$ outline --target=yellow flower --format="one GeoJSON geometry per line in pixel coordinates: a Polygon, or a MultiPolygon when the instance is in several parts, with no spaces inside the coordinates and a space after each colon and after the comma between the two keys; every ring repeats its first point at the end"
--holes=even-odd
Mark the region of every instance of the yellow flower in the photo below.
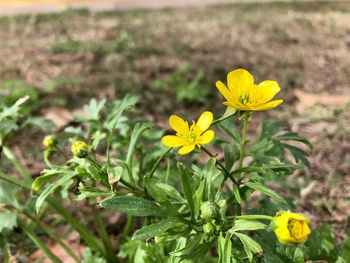
{"type": "Polygon", "coordinates": [[[209,143],[214,137],[214,131],[208,129],[212,123],[213,119],[213,114],[208,111],[202,113],[197,122],[192,121],[191,128],[188,123],[178,116],[174,115],[170,116],[169,123],[173,130],[177,131],[176,135],[167,135],[162,138],[162,142],[165,146],[172,147],[178,147],[182,146],[177,153],[182,154],[186,154],[194,150],[195,146],[198,146],[209,143]]]}
{"type": "Polygon", "coordinates": [[[275,216],[274,221],[274,231],[279,241],[284,244],[296,244],[304,242],[307,238],[311,231],[308,225],[308,219],[304,216],[300,214],[287,211],[282,211],[275,216]]]}
{"type": "Polygon", "coordinates": [[[86,158],[89,154],[89,147],[85,142],[81,141],[77,141],[72,144],[71,150],[74,156],[78,157],[79,158],[86,158]]]}
{"type": "Polygon", "coordinates": [[[45,147],[46,148],[50,149],[57,145],[57,141],[55,136],[53,135],[48,135],[44,137],[43,142],[42,142],[45,147]]]}
{"type": "Polygon", "coordinates": [[[227,101],[224,104],[236,110],[247,111],[259,111],[268,110],[276,107],[281,104],[284,100],[277,100],[271,101],[272,98],[280,91],[280,87],[276,81],[268,80],[263,81],[258,84],[254,84],[254,77],[247,71],[243,69],[238,69],[230,72],[227,76],[227,87],[223,82],[219,81],[216,82],[216,86],[217,88],[227,101]]]}

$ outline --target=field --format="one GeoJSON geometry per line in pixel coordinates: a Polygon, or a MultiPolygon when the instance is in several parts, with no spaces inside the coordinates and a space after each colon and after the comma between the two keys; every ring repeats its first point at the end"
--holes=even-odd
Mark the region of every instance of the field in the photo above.
{"type": "MultiPolygon", "coordinates": [[[[30,101],[26,105],[28,112],[33,116],[47,117],[54,122],[53,131],[59,131],[71,123],[73,118],[70,112],[80,113],[84,104],[94,97],[98,99],[121,99],[126,93],[140,96],[138,109],[146,119],[153,121],[158,128],[168,129],[168,116],[173,113],[195,119],[199,110],[212,110],[215,115],[223,114],[221,95],[216,91],[215,82],[223,79],[230,70],[240,68],[248,69],[258,80],[273,79],[278,81],[282,89],[279,95],[285,102],[275,110],[257,113],[248,133],[251,137],[260,132],[255,128],[262,119],[278,119],[286,130],[294,131],[309,139],[314,145],[309,157],[310,167],[293,174],[282,184],[270,185],[274,189],[285,196],[296,196],[295,210],[308,216],[313,228],[325,223],[333,226],[338,244],[344,241],[349,234],[350,192],[350,2],[333,2],[237,4],[175,9],[114,11],[101,13],[93,13],[87,10],[68,10],[61,13],[6,17],[0,17],[0,99],[10,105],[25,94],[30,94],[30,101]]],[[[41,156],[41,141],[46,132],[27,128],[11,136],[9,145],[34,178],[46,167],[41,156]]],[[[1,165],[11,171],[11,165],[4,160],[1,165]]]]}

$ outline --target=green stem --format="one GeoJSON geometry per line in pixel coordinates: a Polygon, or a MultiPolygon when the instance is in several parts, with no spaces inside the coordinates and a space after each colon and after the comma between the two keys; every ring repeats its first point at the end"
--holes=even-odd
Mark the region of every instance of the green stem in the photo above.
{"type": "Polygon", "coordinates": [[[246,220],[253,219],[260,219],[273,220],[274,218],[274,217],[266,215],[241,215],[239,216],[228,216],[227,219],[248,219],[246,220]]]}
{"type": "Polygon", "coordinates": [[[155,171],[159,165],[161,161],[162,160],[163,160],[168,153],[172,150],[172,148],[168,148],[167,150],[162,153],[162,154],[157,160],[154,164],[149,174],[149,178],[151,179],[155,171]]]}
{"type": "Polygon", "coordinates": [[[9,247],[6,235],[4,235],[0,233],[0,241],[3,241],[1,242],[3,253],[3,263],[10,263],[10,259],[11,259],[9,247]]]}
{"type": "Polygon", "coordinates": [[[79,257],[62,241],[60,237],[53,232],[51,230],[48,226],[36,217],[28,212],[28,211],[23,210],[25,211],[22,211],[25,215],[33,221],[34,221],[37,226],[45,232],[57,243],[70,255],[75,262],[79,263],[80,261],[79,257]]]}
{"type": "Polygon", "coordinates": [[[127,217],[127,222],[124,228],[124,237],[127,237],[130,233],[131,232],[134,220],[134,217],[130,216],[127,217]]]}
{"type": "Polygon", "coordinates": [[[205,153],[212,158],[215,158],[216,160],[216,164],[220,170],[222,170],[225,175],[225,176],[224,183],[228,177],[229,178],[230,178],[233,183],[237,185],[238,185],[237,181],[235,179],[230,173],[224,166],[216,157],[216,155],[212,154],[209,150],[202,145],[201,148],[205,153]]]}
{"type": "MultiPolygon", "coordinates": [[[[251,113],[248,112],[247,111],[243,117],[243,122],[241,130],[240,147],[240,152],[239,165],[238,169],[242,169],[245,155],[245,148],[247,141],[247,132],[248,124],[250,116],[251,113]]],[[[241,215],[241,206],[238,202],[236,205],[236,214],[237,216],[241,215]]],[[[238,181],[239,182],[241,182],[241,174],[239,174],[238,181]]],[[[239,188],[239,183],[238,186],[239,188]]]]}
{"type": "Polygon", "coordinates": [[[107,261],[113,263],[117,263],[118,261],[112,245],[105,227],[101,218],[100,213],[97,209],[93,203],[92,208],[92,210],[97,229],[104,245],[106,252],[107,257],[107,261]]]}
{"type": "Polygon", "coordinates": [[[54,263],[63,263],[56,255],[52,253],[52,252],[39,238],[30,228],[29,226],[19,219],[18,220],[18,225],[28,236],[35,244],[38,248],[42,250],[45,255],[54,263]]]}
{"type": "Polygon", "coordinates": [[[243,163],[245,152],[245,148],[247,141],[246,136],[247,138],[247,131],[249,115],[246,112],[246,115],[244,117],[241,132],[240,150],[239,166],[238,169],[240,169],[243,167],[243,163]]]}
{"type": "Polygon", "coordinates": [[[212,126],[217,124],[235,115],[236,113],[235,111],[235,113],[222,117],[213,121],[211,125],[212,126]]]}

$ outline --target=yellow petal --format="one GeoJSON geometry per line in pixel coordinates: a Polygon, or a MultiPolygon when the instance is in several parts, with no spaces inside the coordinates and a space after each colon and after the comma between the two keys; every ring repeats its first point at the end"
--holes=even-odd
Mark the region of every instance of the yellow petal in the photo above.
{"type": "Polygon", "coordinates": [[[189,132],[189,128],[188,123],[178,116],[176,115],[171,115],[169,119],[169,123],[172,129],[176,131],[178,133],[182,135],[183,135],[189,132]]]}
{"type": "Polygon", "coordinates": [[[213,139],[215,135],[214,131],[210,130],[209,130],[205,132],[199,137],[199,138],[197,142],[199,144],[206,144],[213,140],[213,139]]]}
{"type": "Polygon", "coordinates": [[[202,113],[195,125],[195,131],[197,135],[198,136],[199,136],[205,131],[209,128],[212,123],[213,119],[213,115],[211,112],[207,111],[202,113]]]}
{"type": "Polygon", "coordinates": [[[232,94],[223,82],[219,81],[217,81],[216,84],[216,86],[219,91],[224,97],[227,101],[229,101],[234,100],[234,96],[232,94]]]}
{"type": "Polygon", "coordinates": [[[279,84],[276,81],[266,80],[262,82],[254,87],[252,95],[252,99],[256,101],[256,102],[260,104],[265,103],[271,100],[280,90],[279,84]]]}
{"type": "Polygon", "coordinates": [[[262,111],[271,109],[276,107],[282,103],[283,103],[283,100],[273,100],[275,101],[268,102],[260,105],[252,106],[251,105],[252,110],[257,111],[262,111]]]}
{"type": "Polygon", "coordinates": [[[178,152],[178,153],[183,155],[188,153],[194,150],[195,146],[194,144],[189,144],[191,145],[186,145],[180,148],[178,152]]]}
{"type": "Polygon", "coordinates": [[[254,84],[254,78],[247,70],[241,69],[236,69],[238,70],[231,71],[227,76],[228,87],[231,92],[234,96],[235,97],[239,98],[241,94],[247,93],[254,84]]]}
{"type": "Polygon", "coordinates": [[[167,135],[162,138],[162,142],[165,146],[172,147],[177,147],[182,146],[187,144],[187,141],[183,138],[178,136],[172,135],[167,135]]]}

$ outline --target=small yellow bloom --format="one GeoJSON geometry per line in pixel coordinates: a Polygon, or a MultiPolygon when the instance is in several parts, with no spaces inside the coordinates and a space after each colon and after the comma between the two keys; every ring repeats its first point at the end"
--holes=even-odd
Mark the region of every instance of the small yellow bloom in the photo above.
{"type": "Polygon", "coordinates": [[[276,107],[281,104],[284,100],[277,100],[271,101],[272,98],[280,91],[280,87],[276,81],[268,80],[262,81],[261,83],[257,84],[254,83],[254,77],[247,71],[243,69],[238,69],[230,72],[227,76],[227,87],[223,82],[219,81],[216,82],[216,86],[217,88],[227,101],[224,104],[236,110],[247,111],[259,111],[268,110],[276,107]]]}
{"type": "Polygon", "coordinates": [[[54,147],[57,143],[57,141],[54,135],[49,135],[45,136],[42,143],[43,143],[44,147],[50,149],[54,147]]]}
{"type": "Polygon", "coordinates": [[[282,211],[276,215],[273,222],[275,226],[274,231],[279,241],[284,244],[296,244],[304,242],[307,238],[311,231],[308,225],[309,221],[306,217],[300,214],[287,211],[282,211]]]}
{"type": "Polygon", "coordinates": [[[208,129],[212,123],[213,119],[213,114],[208,111],[202,113],[197,122],[192,121],[191,128],[188,123],[178,116],[174,115],[170,116],[169,123],[173,130],[177,131],[176,135],[167,135],[162,138],[162,142],[165,146],[172,147],[178,147],[182,146],[177,153],[182,154],[186,154],[194,150],[195,146],[198,146],[209,143],[214,137],[214,131],[208,129]]]}
{"type": "Polygon", "coordinates": [[[74,156],[78,157],[79,158],[86,158],[89,154],[89,147],[85,142],[81,141],[77,141],[72,144],[71,150],[74,156]]]}

